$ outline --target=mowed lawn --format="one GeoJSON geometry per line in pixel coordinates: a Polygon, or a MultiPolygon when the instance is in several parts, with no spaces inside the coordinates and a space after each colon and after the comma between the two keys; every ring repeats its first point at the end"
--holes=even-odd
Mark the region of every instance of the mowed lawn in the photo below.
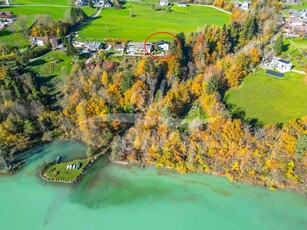
{"type": "MultiPolygon", "coordinates": [[[[302,50],[302,51],[307,52],[307,39],[291,39],[292,43],[293,41],[295,45],[302,50]]],[[[307,5],[306,8],[307,10],[307,5]]]]}
{"type": "Polygon", "coordinates": [[[71,5],[72,1],[68,0],[10,0],[11,4],[24,5],[58,5],[67,6],[71,5]]]}
{"type": "Polygon", "coordinates": [[[232,89],[226,93],[225,98],[226,101],[229,106],[232,113],[244,111],[247,119],[257,119],[261,122],[270,124],[285,123],[289,121],[290,119],[299,118],[307,114],[307,77],[296,73],[290,72],[286,74],[283,78],[279,78],[265,74],[265,69],[259,72],[251,74],[245,78],[243,83],[238,88],[232,89]]]}
{"type": "Polygon", "coordinates": [[[69,11],[69,7],[55,7],[51,6],[47,7],[37,6],[18,6],[14,7],[10,7],[0,8],[1,11],[10,11],[14,13],[16,15],[25,15],[31,17],[36,18],[37,15],[49,15],[54,19],[63,19],[64,15],[66,11],[69,11]]]}
{"type": "MultiPolygon", "coordinates": [[[[294,66],[294,69],[302,71],[307,63],[307,57],[302,54],[302,52],[297,49],[289,40],[290,39],[285,39],[284,44],[284,52],[281,56],[281,58],[283,58],[292,62],[294,66]]],[[[292,42],[300,49],[304,52],[307,52],[307,40],[299,39],[291,39],[292,42]]]]}
{"type": "MultiPolygon", "coordinates": [[[[128,39],[134,41],[143,41],[151,34],[155,32],[164,31],[176,34],[180,32],[185,32],[186,34],[202,28],[206,24],[214,24],[220,26],[229,22],[230,15],[212,8],[201,6],[190,6],[184,9],[176,6],[172,7],[172,12],[158,11],[154,11],[145,3],[137,3],[127,2],[122,10],[113,9],[104,9],[101,13],[99,18],[84,26],[79,33],[80,40],[93,40],[102,41],[106,38],[113,38],[128,39]],[[130,18],[130,14],[136,15],[130,18]]],[[[170,39],[170,36],[166,35],[158,35],[156,39],[170,39]]]]}
{"type": "Polygon", "coordinates": [[[292,9],[299,10],[303,9],[307,9],[307,0],[301,0],[303,4],[304,5],[291,5],[290,9],[291,8],[292,9]]]}

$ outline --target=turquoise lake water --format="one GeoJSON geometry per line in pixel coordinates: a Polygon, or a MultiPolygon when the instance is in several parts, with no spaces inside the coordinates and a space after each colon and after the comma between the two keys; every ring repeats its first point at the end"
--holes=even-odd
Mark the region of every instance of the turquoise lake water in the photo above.
{"type": "Polygon", "coordinates": [[[304,196],[288,191],[278,191],[274,192],[258,187],[232,183],[223,178],[206,175],[189,174],[181,175],[170,171],[151,168],[142,169],[135,167],[125,167],[111,164],[105,159],[98,160],[79,184],[70,185],[45,183],[38,176],[39,168],[43,163],[54,160],[58,155],[66,156],[66,160],[84,155],[86,149],[82,144],[67,142],[57,142],[35,148],[28,152],[31,157],[27,158],[26,166],[19,172],[12,176],[0,176],[0,229],[24,230],[47,229],[96,229],[115,230],[119,229],[132,230],[144,229],[148,230],[157,229],[179,230],[210,229],[292,229],[306,229],[307,223],[307,200],[304,196]]]}

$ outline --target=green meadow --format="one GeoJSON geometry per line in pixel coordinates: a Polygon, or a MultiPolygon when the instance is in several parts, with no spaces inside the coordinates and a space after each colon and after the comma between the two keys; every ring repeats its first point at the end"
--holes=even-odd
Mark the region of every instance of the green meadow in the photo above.
{"type": "MultiPolygon", "coordinates": [[[[302,51],[307,52],[307,39],[302,39],[303,38],[299,39],[291,39],[291,41],[295,43],[296,46],[302,50],[302,51]]],[[[307,10],[307,5],[306,8],[307,10]]]]}
{"type": "Polygon", "coordinates": [[[280,78],[265,74],[265,70],[262,70],[251,74],[245,78],[242,84],[238,87],[230,90],[226,92],[225,99],[229,107],[231,113],[236,114],[245,114],[245,119],[257,119],[262,123],[274,124],[279,123],[287,123],[290,119],[299,118],[307,114],[307,77],[293,72],[286,73],[284,77],[280,78]]]}
{"type": "Polygon", "coordinates": [[[20,5],[56,5],[67,6],[72,5],[73,1],[67,0],[11,0],[12,5],[13,4],[20,5]]]}
{"type": "Polygon", "coordinates": [[[307,9],[307,0],[302,0],[303,5],[291,5],[290,9],[291,8],[292,9],[299,10],[303,9],[307,9]]]}
{"type": "MultiPolygon", "coordinates": [[[[289,40],[290,39],[285,39],[284,43],[284,47],[283,49],[284,51],[281,57],[292,62],[295,70],[300,70],[300,71],[304,70],[305,66],[307,63],[307,57],[293,45],[292,44],[289,40]]],[[[301,39],[291,39],[292,42],[300,49],[304,52],[307,52],[307,40],[301,39]]]]}
{"type": "MultiPolygon", "coordinates": [[[[215,9],[209,7],[197,6],[190,6],[186,8],[182,8],[175,6],[171,7],[171,12],[167,12],[163,10],[157,11],[152,10],[146,3],[140,3],[126,2],[123,9],[119,10],[114,8],[110,9],[103,9],[99,17],[81,28],[79,32],[79,36],[81,40],[94,40],[101,41],[106,38],[111,38],[128,39],[134,41],[143,41],[151,34],[155,32],[164,31],[176,34],[180,32],[184,32],[187,34],[202,28],[206,24],[213,24],[220,26],[229,23],[230,15],[215,9]]],[[[170,36],[166,35],[158,35],[156,39],[170,39],[170,36]]]]}

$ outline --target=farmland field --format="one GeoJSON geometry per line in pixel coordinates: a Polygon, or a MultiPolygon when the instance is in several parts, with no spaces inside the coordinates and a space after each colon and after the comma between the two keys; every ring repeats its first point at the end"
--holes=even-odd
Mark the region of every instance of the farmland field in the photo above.
{"type": "Polygon", "coordinates": [[[11,0],[11,4],[22,5],[56,5],[67,6],[71,5],[73,1],[67,0],[11,0]]]}
{"type": "MultiPolygon", "coordinates": [[[[127,39],[135,41],[143,41],[152,33],[160,31],[170,32],[175,34],[181,32],[189,33],[202,28],[206,24],[214,24],[220,26],[228,23],[230,16],[227,14],[218,10],[209,7],[199,6],[190,6],[184,9],[173,5],[171,12],[167,12],[163,10],[157,11],[150,9],[150,6],[145,3],[138,3],[126,2],[123,10],[111,9],[105,9],[101,12],[100,17],[94,20],[89,24],[84,26],[79,33],[80,39],[101,41],[106,38],[116,38],[127,39]],[[129,14],[135,15],[132,18],[129,14]]],[[[161,35],[156,37],[159,39],[169,39],[170,37],[166,35],[161,35]]]]}
{"type": "Polygon", "coordinates": [[[238,88],[232,89],[226,93],[225,99],[233,114],[240,113],[245,113],[247,119],[258,119],[260,122],[272,124],[279,123],[284,123],[292,119],[301,117],[307,114],[307,77],[291,72],[286,74],[283,78],[279,78],[268,75],[266,75],[264,69],[259,72],[253,73],[246,77],[243,82],[238,88]]]}

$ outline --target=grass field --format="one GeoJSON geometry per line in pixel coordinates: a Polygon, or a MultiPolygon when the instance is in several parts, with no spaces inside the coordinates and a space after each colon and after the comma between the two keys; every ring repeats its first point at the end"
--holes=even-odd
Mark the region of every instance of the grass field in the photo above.
{"type": "MultiPolygon", "coordinates": [[[[291,41],[295,43],[295,45],[299,47],[302,51],[307,52],[307,39],[291,39],[291,41]]],[[[307,9],[307,6],[306,7],[307,9]]]]}
{"type": "Polygon", "coordinates": [[[75,160],[67,162],[60,163],[58,164],[52,165],[48,168],[45,171],[45,176],[46,176],[51,179],[55,179],[67,181],[74,180],[81,174],[84,168],[88,163],[90,159],[91,158],[85,158],[87,159],[75,160]],[[80,169],[66,169],[67,164],[68,165],[76,164],[80,161],[81,165],[80,169]]]}
{"type": "Polygon", "coordinates": [[[307,0],[302,0],[303,5],[291,5],[290,9],[300,10],[303,9],[307,9],[307,0]]]}
{"type": "Polygon", "coordinates": [[[294,118],[298,118],[307,115],[307,77],[291,72],[286,74],[285,77],[281,78],[266,75],[264,70],[259,71],[261,72],[253,73],[246,77],[243,83],[239,87],[226,92],[225,100],[230,108],[231,113],[236,114],[245,113],[245,119],[258,119],[260,122],[272,124],[279,123],[285,123],[294,118]]]}
{"type": "Polygon", "coordinates": [[[46,55],[30,63],[27,68],[32,71],[36,73],[38,80],[43,87],[44,85],[44,90],[43,90],[49,104],[53,104],[56,102],[57,96],[60,91],[59,87],[60,83],[61,76],[69,74],[71,70],[72,66],[72,58],[68,56],[63,52],[59,51],[52,51],[46,55]]]}
{"type": "MultiPolygon", "coordinates": [[[[304,67],[307,63],[307,57],[302,54],[296,47],[292,45],[290,41],[287,39],[285,39],[284,44],[284,52],[281,57],[291,61],[293,63],[294,67],[294,69],[299,70],[304,70],[304,67]]],[[[307,40],[299,39],[291,39],[292,42],[299,48],[304,52],[307,52],[307,40]]]]}
{"type": "Polygon", "coordinates": [[[10,0],[11,4],[30,5],[58,5],[67,6],[71,5],[72,1],[68,0],[10,0]]]}
{"type": "MultiPolygon", "coordinates": [[[[80,39],[87,40],[93,40],[102,41],[106,38],[116,38],[127,39],[135,41],[143,41],[152,33],[160,31],[164,31],[174,33],[182,32],[189,33],[201,28],[206,24],[214,24],[221,26],[228,23],[230,16],[225,13],[212,8],[200,6],[190,6],[184,9],[176,6],[172,7],[172,12],[158,11],[154,11],[145,3],[138,3],[126,2],[123,10],[111,9],[105,9],[101,12],[100,17],[83,27],[79,33],[80,39]],[[130,13],[134,14],[134,17],[130,17],[130,13]]],[[[161,35],[156,37],[159,39],[170,39],[170,36],[166,35],[161,35]]]]}

